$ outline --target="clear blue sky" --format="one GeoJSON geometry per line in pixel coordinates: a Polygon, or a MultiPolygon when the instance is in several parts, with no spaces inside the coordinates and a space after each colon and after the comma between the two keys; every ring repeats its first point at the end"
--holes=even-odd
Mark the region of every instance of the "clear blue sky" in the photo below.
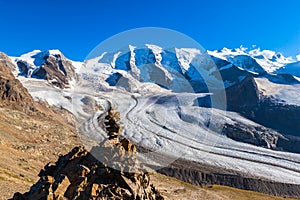
{"type": "Polygon", "coordinates": [[[113,35],[126,30],[141,27],[162,27],[176,30],[190,36],[201,44],[204,48],[212,50],[227,47],[250,46],[254,43],[264,49],[270,49],[282,52],[286,55],[300,54],[300,0],[187,0],[183,1],[175,0],[153,0],[149,1],[143,0],[121,0],[117,1],[111,0],[27,0],[0,0],[0,16],[1,20],[0,39],[0,50],[10,55],[18,55],[36,49],[46,50],[51,49],[59,49],[69,58],[75,60],[83,60],[94,47],[104,40],[113,35]]]}

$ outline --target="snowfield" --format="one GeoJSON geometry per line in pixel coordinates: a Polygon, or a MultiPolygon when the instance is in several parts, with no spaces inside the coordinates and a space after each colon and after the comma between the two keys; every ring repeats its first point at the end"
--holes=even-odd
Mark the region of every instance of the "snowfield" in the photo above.
{"type": "MultiPolygon", "coordinates": [[[[226,122],[230,124],[237,123],[244,123],[249,125],[258,126],[258,125],[242,117],[237,114],[213,109],[197,107],[192,106],[192,102],[195,97],[190,98],[189,94],[165,95],[135,96],[129,93],[115,90],[117,91],[106,93],[97,97],[107,100],[112,103],[117,110],[121,112],[121,119],[125,129],[124,136],[144,147],[150,148],[153,152],[139,154],[140,161],[163,166],[169,163],[161,163],[161,160],[156,160],[155,154],[169,156],[176,158],[183,158],[211,165],[243,172],[253,176],[275,181],[300,184],[300,155],[291,153],[276,151],[234,141],[222,135],[220,127],[226,122]],[[178,104],[178,99],[185,99],[184,104],[178,104]],[[185,100],[190,100],[189,104],[185,100]]],[[[97,135],[100,131],[96,124],[84,130],[89,132],[90,136],[95,136],[95,140],[102,138],[97,135]]],[[[92,123],[89,116],[83,124],[86,127],[92,123]]],[[[167,160],[170,162],[175,160],[167,160]]]]}

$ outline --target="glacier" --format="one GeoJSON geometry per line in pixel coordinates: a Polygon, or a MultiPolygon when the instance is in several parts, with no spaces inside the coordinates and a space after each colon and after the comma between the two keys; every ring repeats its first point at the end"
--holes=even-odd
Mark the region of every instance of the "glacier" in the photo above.
{"type": "MultiPolygon", "coordinates": [[[[194,48],[163,48],[156,45],[147,44],[141,47],[132,46],[113,52],[105,52],[98,56],[82,62],[71,61],[79,78],[70,81],[70,87],[63,89],[56,88],[44,81],[30,77],[16,76],[35,98],[45,100],[51,105],[62,107],[73,113],[76,117],[83,144],[91,148],[107,136],[97,122],[97,116],[101,115],[110,105],[121,113],[121,120],[124,125],[124,136],[150,151],[138,154],[140,162],[150,163],[158,167],[162,167],[167,164],[156,158],[156,154],[174,158],[183,158],[201,163],[244,172],[252,176],[269,180],[288,183],[300,184],[300,154],[282,151],[277,151],[233,140],[225,136],[222,131],[225,124],[243,124],[250,127],[261,127],[262,125],[250,120],[236,112],[226,111],[226,98],[225,89],[237,84],[249,76],[253,76],[259,91],[266,96],[274,97],[282,100],[289,105],[300,105],[299,89],[300,86],[297,61],[276,52],[257,49],[251,51],[241,47],[234,49],[225,48],[221,50],[203,52],[194,48]],[[277,78],[285,73],[290,77],[295,77],[292,81],[278,82],[277,78]],[[94,99],[94,104],[86,104],[85,98],[94,99]],[[100,106],[104,110],[96,110],[100,106]],[[210,100],[214,103],[212,107],[210,100]]],[[[41,66],[38,55],[42,55],[40,51],[34,51],[19,57],[10,57],[15,61],[19,59],[25,61],[33,68],[41,66]]],[[[57,51],[49,51],[50,55],[61,54],[57,51]]],[[[165,159],[168,163],[174,160],[165,159]]]]}

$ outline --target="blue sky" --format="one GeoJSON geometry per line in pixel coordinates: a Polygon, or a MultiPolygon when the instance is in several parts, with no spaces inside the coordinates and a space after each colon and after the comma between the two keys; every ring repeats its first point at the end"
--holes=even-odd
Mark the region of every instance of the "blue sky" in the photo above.
{"type": "Polygon", "coordinates": [[[0,0],[0,16],[1,20],[0,41],[0,50],[10,55],[18,55],[36,49],[46,50],[51,49],[59,49],[69,58],[75,60],[83,60],[94,47],[104,40],[120,32],[130,29],[142,27],[160,27],[172,29],[188,35],[198,42],[205,48],[211,50],[226,47],[250,46],[254,44],[264,49],[270,49],[282,52],[286,55],[295,55],[300,53],[300,1],[296,0],[190,0],[183,1],[175,0],[153,0],[149,1],[143,0],[121,0],[117,1],[109,0],[46,0],[0,0]]]}

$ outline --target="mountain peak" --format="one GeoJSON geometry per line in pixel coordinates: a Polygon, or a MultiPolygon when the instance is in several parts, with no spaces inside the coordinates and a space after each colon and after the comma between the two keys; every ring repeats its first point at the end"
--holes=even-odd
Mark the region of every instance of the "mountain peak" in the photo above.
{"type": "Polygon", "coordinates": [[[55,49],[49,50],[44,51],[38,50],[34,50],[31,52],[24,54],[19,57],[10,57],[14,62],[16,66],[16,70],[18,75],[24,76],[30,78],[32,77],[49,81],[51,84],[61,88],[63,88],[67,85],[69,85],[69,81],[75,78],[76,74],[75,73],[76,68],[80,67],[78,63],[71,61],[64,56],[60,50],[55,49]]]}
{"type": "Polygon", "coordinates": [[[57,49],[53,49],[51,50],[47,50],[51,56],[52,55],[62,54],[63,53],[59,50],[57,49]]]}
{"type": "Polygon", "coordinates": [[[233,61],[238,60],[236,64],[243,62],[242,59],[246,62],[253,60],[259,64],[266,72],[271,73],[272,73],[278,69],[288,64],[295,62],[295,60],[291,57],[285,57],[281,52],[277,52],[269,50],[263,50],[260,48],[255,48],[256,46],[252,48],[248,48],[241,46],[238,48],[231,49],[224,47],[223,49],[216,51],[208,51],[208,53],[212,56],[223,60],[232,62],[233,61]],[[244,58],[240,57],[242,56],[246,56],[244,58]]]}

